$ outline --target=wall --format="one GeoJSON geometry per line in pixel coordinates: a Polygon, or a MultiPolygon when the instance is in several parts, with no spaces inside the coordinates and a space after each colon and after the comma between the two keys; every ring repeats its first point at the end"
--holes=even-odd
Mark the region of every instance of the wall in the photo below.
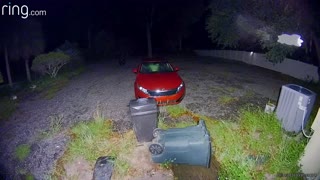
{"type": "Polygon", "coordinates": [[[195,50],[195,53],[200,56],[208,56],[234,60],[261,67],[272,70],[303,80],[310,80],[319,81],[318,70],[316,66],[298,61],[296,60],[288,59],[286,58],[282,63],[274,64],[266,60],[264,54],[258,53],[253,53],[244,51],[224,50],[195,50]]]}

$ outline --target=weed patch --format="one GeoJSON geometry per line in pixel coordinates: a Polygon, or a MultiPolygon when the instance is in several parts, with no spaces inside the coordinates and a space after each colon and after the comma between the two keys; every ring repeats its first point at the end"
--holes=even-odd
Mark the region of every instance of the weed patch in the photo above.
{"type": "Polygon", "coordinates": [[[238,101],[238,98],[233,97],[224,95],[225,96],[220,96],[218,100],[219,103],[223,105],[227,105],[234,102],[238,101]]]}
{"type": "Polygon", "coordinates": [[[40,135],[45,138],[46,138],[54,135],[61,131],[62,127],[62,123],[63,115],[52,115],[54,116],[49,116],[50,124],[50,126],[49,131],[44,132],[40,135]]]}
{"type": "Polygon", "coordinates": [[[120,179],[129,173],[134,171],[134,167],[129,163],[130,155],[136,144],[135,136],[132,130],[122,134],[112,131],[112,125],[111,121],[105,120],[101,118],[97,118],[97,119],[87,122],[80,123],[72,128],[70,132],[72,139],[68,146],[68,148],[64,155],[59,159],[58,164],[54,173],[52,177],[60,178],[65,176],[63,165],[71,162],[78,157],[82,157],[89,162],[91,167],[93,168],[95,162],[98,157],[107,155],[115,157],[114,166],[114,170],[113,177],[120,179]]]}
{"type": "Polygon", "coordinates": [[[0,98],[0,120],[4,120],[7,119],[15,112],[17,104],[16,101],[12,100],[8,97],[2,97],[4,98],[0,98]]]}
{"type": "MultiPolygon", "coordinates": [[[[238,121],[220,121],[196,114],[192,116],[197,116],[201,119],[205,120],[208,131],[209,130],[212,140],[212,146],[215,158],[216,158],[220,166],[218,171],[220,179],[264,179],[267,174],[271,174],[275,175],[279,173],[299,173],[299,168],[297,164],[306,144],[306,140],[296,140],[297,138],[287,135],[283,131],[280,124],[274,114],[265,114],[262,110],[252,107],[241,110],[238,121]]],[[[159,127],[165,129],[172,127],[179,127],[195,125],[194,123],[188,122],[173,121],[176,123],[169,123],[159,118],[159,127]]],[[[186,112],[190,117],[192,119],[190,112],[186,112]]]]}
{"type": "Polygon", "coordinates": [[[171,105],[173,106],[168,106],[166,107],[166,111],[168,112],[171,117],[176,118],[181,116],[187,112],[186,109],[178,105],[171,105]]]}
{"type": "Polygon", "coordinates": [[[31,151],[30,146],[31,145],[26,144],[22,144],[18,146],[17,147],[15,151],[15,156],[19,161],[23,161],[27,158],[31,151]]]}

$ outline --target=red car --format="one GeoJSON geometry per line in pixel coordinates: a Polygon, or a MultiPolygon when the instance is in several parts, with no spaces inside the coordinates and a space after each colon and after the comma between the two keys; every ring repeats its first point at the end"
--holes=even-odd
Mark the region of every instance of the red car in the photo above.
{"type": "Polygon", "coordinates": [[[134,84],[135,98],[146,98],[150,97],[155,98],[159,105],[168,105],[177,104],[181,102],[185,94],[186,88],[185,90],[185,85],[183,81],[177,72],[179,69],[178,67],[174,67],[169,63],[165,61],[153,60],[143,61],[137,68],[133,69],[133,72],[136,73],[136,79],[134,84]]]}

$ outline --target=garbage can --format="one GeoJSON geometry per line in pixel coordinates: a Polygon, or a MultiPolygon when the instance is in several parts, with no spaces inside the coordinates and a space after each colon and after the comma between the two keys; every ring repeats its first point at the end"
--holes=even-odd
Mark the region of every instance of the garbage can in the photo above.
{"type": "Polygon", "coordinates": [[[158,107],[155,99],[153,98],[142,98],[135,100],[131,100],[129,105],[130,107],[131,119],[133,124],[133,128],[138,142],[148,142],[152,141],[153,137],[153,131],[157,126],[158,107]]]}
{"type": "Polygon", "coordinates": [[[198,125],[184,128],[174,128],[166,130],[155,129],[153,133],[155,137],[152,144],[148,147],[152,157],[153,162],[158,163],[163,163],[167,161],[177,164],[182,164],[195,165],[209,167],[211,158],[211,143],[210,136],[206,128],[204,121],[200,120],[198,125]]]}

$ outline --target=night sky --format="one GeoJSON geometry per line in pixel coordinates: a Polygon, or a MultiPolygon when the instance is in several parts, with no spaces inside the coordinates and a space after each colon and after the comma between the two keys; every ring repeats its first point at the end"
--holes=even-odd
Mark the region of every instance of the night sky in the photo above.
{"type": "MultiPolygon", "coordinates": [[[[154,52],[167,52],[170,47],[170,41],[176,39],[179,23],[176,22],[176,17],[180,14],[183,7],[188,7],[191,14],[198,10],[193,0],[156,0],[152,1],[148,0],[110,0],[100,1],[96,0],[92,1],[76,0],[61,1],[51,0],[42,1],[32,0],[12,0],[10,1],[0,1],[1,6],[10,4],[20,6],[24,5],[28,6],[29,11],[34,10],[46,10],[46,16],[38,16],[34,18],[42,24],[44,34],[46,41],[46,52],[53,50],[67,40],[78,43],[83,48],[87,48],[88,44],[88,32],[91,33],[92,38],[100,32],[103,31],[118,41],[125,39],[130,44],[134,47],[136,54],[144,54],[147,50],[146,27],[146,22],[150,13],[150,8],[154,8],[152,32],[152,42],[154,52]]],[[[202,13],[196,13],[194,21],[184,28],[188,29],[187,36],[183,38],[185,49],[209,49],[215,48],[208,37],[208,33],[205,28],[206,19],[209,14],[207,8],[210,0],[203,0],[196,3],[205,6],[200,11],[202,13]]],[[[6,14],[0,16],[0,24],[8,30],[13,23],[11,21],[27,21],[34,17],[23,19],[17,15],[10,15],[6,14]]],[[[312,3],[312,7],[317,8],[320,3],[316,0],[310,0],[306,2],[312,3]]],[[[319,15],[318,11],[314,11],[315,16],[319,15]]]]}
{"type": "MultiPolygon", "coordinates": [[[[37,16],[36,19],[42,23],[44,33],[46,40],[46,50],[49,51],[62,44],[66,40],[79,43],[83,47],[87,46],[88,31],[89,27],[93,35],[103,30],[117,37],[126,38],[134,44],[137,49],[141,53],[146,50],[146,40],[145,23],[148,12],[153,6],[155,10],[152,31],[153,44],[155,50],[164,48],[164,44],[163,39],[168,39],[175,35],[169,34],[174,28],[176,22],[170,21],[171,17],[179,13],[180,4],[186,4],[187,1],[179,0],[171,1],[167,0],[157,1],[140,0],[140,1],[131,0],[81,1],[77,0],[61,1],[48,0],[44,1],[28,0],[16,0],[14,1],[1,1],[1,6],[10,4],[13,5],[27,5],[29,10],[46,10],[46,16],[37,16]]],[[[185,43],[189,44],[191,49],[195,45],[204,46],[208,46],[210,43],[205,27],[205,9],[203,15],[196,18],[198,19],[192,24],[194,25],[187,27],[191,30],[185,43]],[[193,34],[197,34],[196,38],[193,34]]],[[[31,17],[23,19],[17,15],[9,15],[5,13],[0,20],[1,24],[8,25],[11,20],[20,21],[28,21],[31,17]]],[[[204,5],[208,3],[206,1],[200,2],[204,5]]]]}

